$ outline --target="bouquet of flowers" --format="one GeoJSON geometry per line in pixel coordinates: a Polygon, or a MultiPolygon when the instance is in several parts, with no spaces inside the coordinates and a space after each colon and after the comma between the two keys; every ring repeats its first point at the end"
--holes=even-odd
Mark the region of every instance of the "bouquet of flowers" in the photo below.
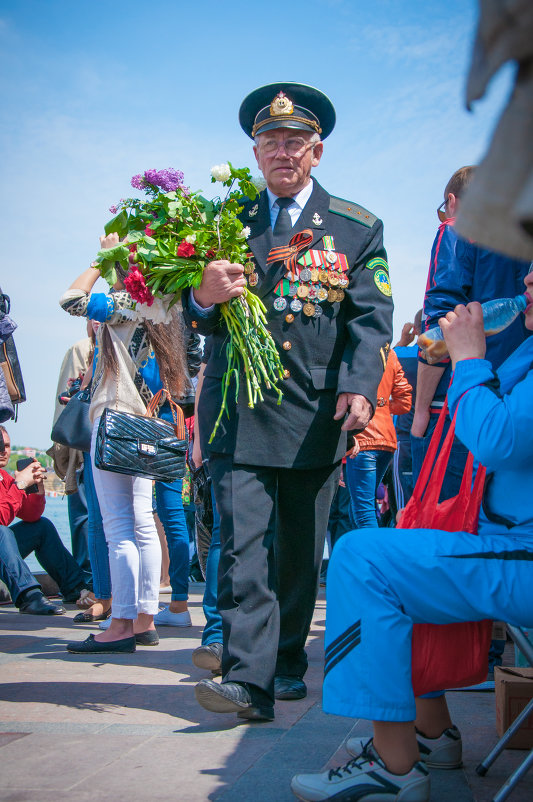
{"type": "MultiPolygon", "coordinates": [[[[220,181],[227,190],[225,197],[208,200],[185,186],[183,172],[174,169],[148,170],[131,178],[132,187],[145,191],[146,199],[131,198],[123,199],[109,210],[115,215],[105,226],[105,233],[117,232],[122,241],[113,248],[99,251],[95,264],[111,286],[118,280],[114,264],[118,262],[128,272],[124,284],[136,303],[139,314],[157,323],[169,321],[169,309],[179,298],[183,287],[199,287],[206,264],[216,259],[224,259],[240,264],[247,258],[248,250],[246,239],[250,232],[238,218],[244,198],[255,199],[258,190],[247,167],[238,169],[228,163],[214,166],[211,171],[211,182],[220,181]]],[[[280,404],[282,396],[278,383],[283,377],[283,368],[274,342],[266,326],[266,310],[261,300],[245,287],[244,294],[221,305],[221,313],[228,328],[227,351],[228,366],[223,378],[223,403],[209,442],[214,436],[227,405],[227,394],[234,377],[237,401],[241,369],[245,376],[249,406],[253,408],[257,402],[263,400],[262,386],[275,389],[280,404]]]]}

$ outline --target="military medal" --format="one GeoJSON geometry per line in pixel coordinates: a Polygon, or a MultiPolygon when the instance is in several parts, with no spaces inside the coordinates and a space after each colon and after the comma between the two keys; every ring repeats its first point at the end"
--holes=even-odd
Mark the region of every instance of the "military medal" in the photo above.
{"type": "Polygon", "coordinates": [[[244,274],[249,275],[254,272],[254,263],[251,261],[247,261],[244,266],[244,274]]]}
{"type": "Polygon", "coordinates": [[[337,297],[337,301],[340,302],[344,299],[345,295],[344,291],[341,289],[337,289],[336,292],[337,297]]]}
{"type": "Polygon", "coordinates": [[[320,287],[317,291],[317,295],[316,295],[318,302],[322,302],[328,299],[328,292],[324,287],[320,287]]]}
{"type": "Polygon", "coordinates": [[[319,271],[319,280],[324,284],[328,283],[329,275],[328,271],[323,269],[319,271]]]}
{"type": "Polygon", "coordinates": [[[331,303],[333,303],[337,301],[337,290],[335,289],[330,289],[328,292],[327,296],[327,300],[331,303]]]}
{"type": "Polygon", "coordinates": [[[304,268],[304,269],[300,271],[300,280],[305,282],[309,282],[311,279],[311,270],[308,268],[304,268]]]}
{"type": "Polygon", "coordinates": [[[291,323],[295,320],[294,315],[290,313],[288,313],[285,317],[285,321],[290,324],[291,323]]]}
{"type": "Polygon", "coordinates": [[[308,299],[313,300],[317,298],[317,294],[318,290],[315,286],[311,285],[309,288],[308,293],[308,299]]]}
{"type": "Polygon", "coordinates": [[[273,304],[274,308],[278,311],[283,311],[286,309],[287,305],[287,300],[283,297],[280,297],[276,298],[273,304]]]}
{"type": "Polygon", "coordinates": [[[326,254],[326,258],[327,262],[331,264],[335,264],[337,260],[337,254],[329,250],[326,254]]]}
{"type": "Polygon", "coordinates": [[[330,271],[328,274],[328,281],[330,285],[330,286],[334,287],[338,285],[339,283],[339,277],[336,272],[330,271]]]}
{"type": "Polygon", "coordinates": [[[319,270],[315,268],[311,268],[310,273],[310,278],[311,282],[316,283],[319,279],[319,270]]]}
{"type": "Polygon", "coordinates": [[[290,284],[288,291],[288,294],[291,296],[295,296],[297,291],[297,285],[295,284],[290,284]]]}
{"type": "Polygon", "coordinates": [[[297,313],[301,311],[303,306],[301,301],[297,298],[294,298],[290,303],[290,307],[292,311],[292,312],[297,313]]]}
{"type": "Polygon", "coordinates": [[[349,279],[345,276],[343,275],[339,277],[338,287],[344,288],[347,287],[349,283],[349,279]]]}
{"type": "Polygon", "coordinates": [[[248,281],[250,285],[250,286],[255,287],[258,283],[258,275],[256,272],[252,272],[248,277],[248,281]]]}
{"type": "Polygon", "coordinates": [[[314,312],[313,316],[314,318],[318,318],[323,314],[323,310],[321,306],[317,304],[317,305],[314,306],[314,312]]]}
{"type": "Polygon", "coordinates": [[[305,298],[308,296],[309,292],[309,288],[305,285],[304,286],[303,284],[298,286],[297,290],[297,294],[299,298],[305,298]]]}
{"type": "Polygon", "coordinates": [[[306,303],[303,307],[303,312],[307,317],[311,317],[314,316],[315,310],[315,305],[311,303],[306,303]]]}

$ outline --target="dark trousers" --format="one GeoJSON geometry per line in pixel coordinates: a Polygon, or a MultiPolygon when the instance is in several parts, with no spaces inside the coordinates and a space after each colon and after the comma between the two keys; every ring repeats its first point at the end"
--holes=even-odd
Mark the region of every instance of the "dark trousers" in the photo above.
{"type": "Polygon", "coordinates": [[[220,518],[221,553],[219,567],[218,608],[222,618],[224,648],[222,662],[224,680],[250,683],[258,687],[272,700],[274,674],[303,677],[307,668],[307,658],[304,648],[311,622],[319,583],[319,575],[330,507],[339,480],[340,463],[310,470],[287,469],[235,464],[231,456],[214,454],[208,462],[220,518]]]}
{"type": "Polygon", "coordinates": [[[40,588],[39,584],[31,573],[27,565],[22,558],[18,548],[17,542],[14,533],[11,528],[4,526],[0,526],[0,577],[7,587],[14,603],[16,604],[20,594],[27,590],[34,588],[40,588]]]}
{"type": "MultiPolygon", "coordinates": [[[[74,597],[85,585],[82,571],[77,563],[61,541],[56,529],[52,522],[42,516],[37,522],[29,523],[20,521],[8,527],[0,527],[1,531],[10,530],[14,536],[18,549],[19,555],[23,560],[33,551],[38,561],[45,571],[52,577],[59,587],[61,594],[65,597],[74,597]]],[[[33,576],[33,586],[38,586],[33,576]]]]}

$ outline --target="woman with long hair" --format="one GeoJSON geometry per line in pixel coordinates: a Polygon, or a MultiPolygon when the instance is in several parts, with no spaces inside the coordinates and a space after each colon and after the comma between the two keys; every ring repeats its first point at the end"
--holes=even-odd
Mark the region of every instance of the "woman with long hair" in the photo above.
{"type": "MultiPolygon", "coordinates": [[[[103,471],[94,466],[94,449],[100,417],[106,407],[135,414],[143,414],[152,396],[163,387],[175,398],[181,398],[189,381],[187,370],[180,309],[177,303],[169,313],[157,299],[152,307],[136,303],[124,287],[126,275],[117,263],[118,280],[109,294],[91,293],[100,273],[93,265],[78,277],[60,300],[61,306],[70,314],[89,317],[101,322],[97,335],[95,366],[91,390],[90,418],[93,424],[91,455],[95,485],[108,546],[113,599],[111,624],[107,629],[79,643],[69,643],[66,648],[73,653],[110,653],[135,651],[136,644],[157,645],[158,639],[153,620],[158,608],[161,550],[152,512],[152,483],[149,479],[103,471]]],[[[113,233],[100,238],[102,249],[113,248],[118,242],[118,235],[113,233]]],[[[171,419],[170,406],[166,401],[159,415],[171,419]]]]}

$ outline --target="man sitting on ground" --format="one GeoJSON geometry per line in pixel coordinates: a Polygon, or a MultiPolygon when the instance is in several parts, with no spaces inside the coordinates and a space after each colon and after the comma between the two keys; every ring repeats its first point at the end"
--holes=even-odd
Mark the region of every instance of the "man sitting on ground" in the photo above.
{"type": "Polygon", "coordinates": [[[8,463],[11,451],[10,439],[6,429],[0,425],[0,577],[7,586],[14,602],[20,612],[41,615],[57,615],[66,612],[62,605],[50,602],[42,593],[39,584],[23,560],[33,551],[40,564],[58,585],[65,601],[76,601],[84,587],[83,575],[77,563],[62,543],[53,523],[42,516],[45,505],[43,478],[46,470],[36,461],[12,476],[3,469],[8,463]],[[26,492],[33,484],[37,485],[37,493],[26,492]],[[20,522],[12,524],[15,517],[20,517],[20,522]]]}

